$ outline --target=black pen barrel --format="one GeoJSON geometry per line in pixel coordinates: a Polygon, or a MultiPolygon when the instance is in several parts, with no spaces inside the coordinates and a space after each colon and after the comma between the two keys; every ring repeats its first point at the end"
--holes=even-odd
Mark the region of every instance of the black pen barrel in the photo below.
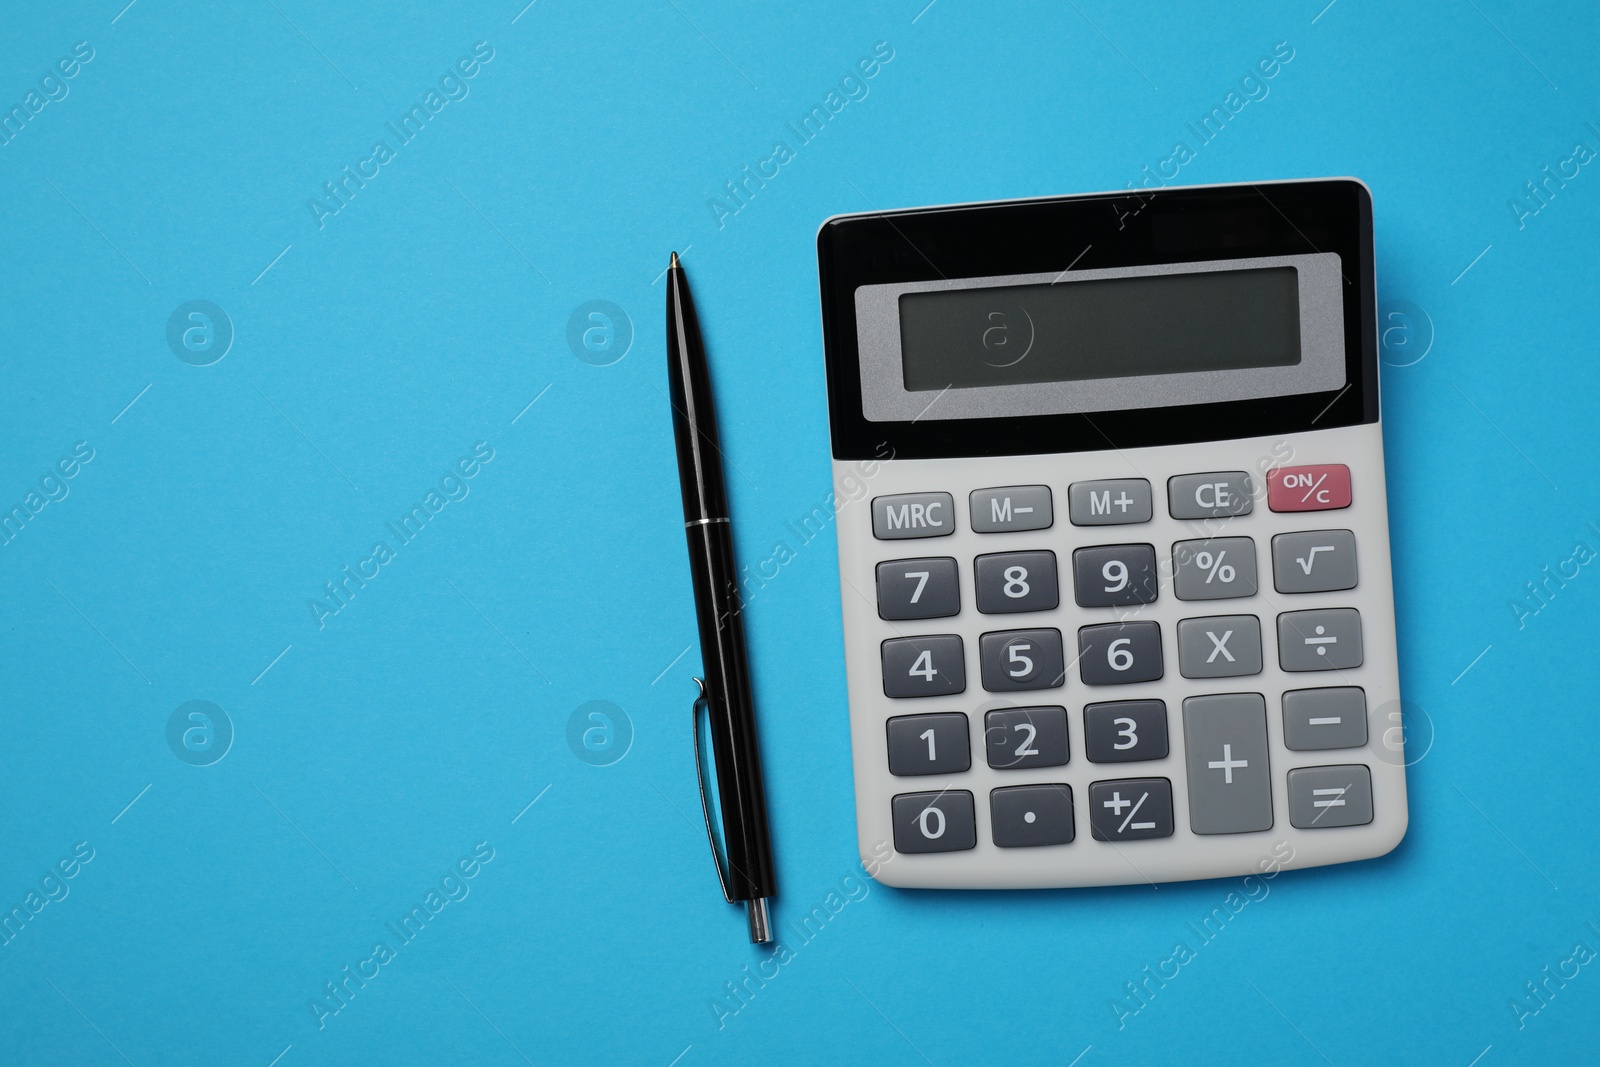
{"type": "Polygon", "coordinates": [[[730,528],[728,522],[691,524],[686,530],[696,601],[711,608],[697,612],[724,842],[727,860],[728,898],[739,902],[775,895],[775,879],[758,745],[754,726],[753,703],[730,528]]]}

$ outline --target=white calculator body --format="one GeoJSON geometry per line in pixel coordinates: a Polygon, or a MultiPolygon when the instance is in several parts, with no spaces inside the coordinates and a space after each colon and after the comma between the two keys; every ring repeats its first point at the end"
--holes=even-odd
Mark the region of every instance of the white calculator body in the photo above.
{"type": "Polygon", "coordinates": [[[903,887],[1010,888],[1130,884],[1235,875],[1377,857],[1397,845],[1408,822],[1379,399],[1371,204],[1365,185],[1346,179],[1121,193],[840,216],[825,222],[818,237],[859,847],[879,881],[903,887]]]}

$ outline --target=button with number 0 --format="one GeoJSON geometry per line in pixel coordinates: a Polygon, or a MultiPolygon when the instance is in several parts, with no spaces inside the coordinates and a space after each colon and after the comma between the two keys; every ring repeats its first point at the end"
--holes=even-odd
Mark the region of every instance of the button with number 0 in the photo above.
{"type": "Polygon", "coordinates": [[[974,848],[976,842],[974,798],[971,792],[963,790],[938,791],[896,795],[892,802],[892,819],[895,850],[903,854],[957,851],[974,848]]]}

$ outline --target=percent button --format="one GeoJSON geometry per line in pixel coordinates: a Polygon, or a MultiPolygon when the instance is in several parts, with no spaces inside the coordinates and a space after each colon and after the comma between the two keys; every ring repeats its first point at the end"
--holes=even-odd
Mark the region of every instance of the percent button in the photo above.
{"type": "Polygon", "coordinates": [[[1257,570],[1255,544],[1249,536],[1181,541],[1173,545],[1174,594],[1178,599],[1189,601],[1226,599],[1253,596],[1257,591],[1257,570]]]}

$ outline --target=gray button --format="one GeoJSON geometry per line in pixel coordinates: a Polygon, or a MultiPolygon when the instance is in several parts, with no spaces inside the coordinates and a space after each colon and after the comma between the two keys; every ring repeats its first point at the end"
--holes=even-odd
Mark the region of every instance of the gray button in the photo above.
{"type": "Polygon", "coordinates": [[[1036,485],[975,490],[969,497],[971,527],[977,533],[992,533],[1035,530],[1049,528],[1053,523],[1052,495],[1049,486],[1036,485]]]}
{"type": "Polygon", "coordinates": [[[992,554],[977,557],[974,563],[977,608],[979,612],[992,614],[1049,610],[1058,606],[1058,583],[1055,554],[1049,550],[992,554]]]}
{"type": "Polygon", "coordinates": [[[1061,707],[1027,707],[988,711],[985,718],[985,742],[988,766],[995,769],[1021,769],[1066,765],[1069,759],[1066,710],[1061,707]]]}
{"type": "Polygon", "coordinates": [[[1309,751],[1364,747],[1368,741],[1367,709],[1364,691],[1356,686],[1296,690],[1285,692],[1282,699],[1284,737],[1286,748],[1297,751],[1309,751]]]}
{"type": "Polygon", "coordinates": [[[963,789],[896,795],[892,802],[892,820],[895,851],[903,854],[928,853],[966,850],[976,846],[974,799],[971,793],[963,789]]]}
{"type": "Polygon", "coordinates": [[[1165,758],[1169,753],[1166,706],[1162,700],[1137,700],[1091,704],[1084,707],[1085,751],[1088,761],[1100,763],[1145,761],[1165,758]]]}
{"type": "Polygon", "coordinates": [[[1165,777],[1094,782],[1089,786],[1090,823],[1092,836],[1099,841],[1122,841],[1170,837],[1174,829],[1171,784],[1165,777]]]}
{"type": "Polygon", "coordinates": [[[1255,544],[1248,536],[1181,541],[1173,544],[1174,592],[1177,599],[1191,601],[1235,598],[1255,595],[1258,590],[1255,544]]]}
{"type": "Polygon", "coordinates": [[[1079,663],[1082,680],[1088,685],[1110,685],[1151,681],[1161,678],[1164,674],[1159,626],[1156,622],[1141,621],[1087,626],[1079,630],[1079,663]]]}
{"type": "Polygon", "coordinates": [[[1285,613],[1278,616],[1278,634],[1280,665],[1284,671],[1295,672],[1352,669],[1363,663],[1362,629],[1358,612],[1350,607],[1285,613]]]}
{"type": "Polygon", "coordinates": [[[1041,784],[998,788],[990,792],[993,842],[1000,847],[1029,847],[1070,843],[1074,836],[1072,796],[1071,787],[1065,784],[1041,784]]]}
{"type": "Polygon", "coordinates": [[[957,565],[955,559],[947,557],[897,560],[878,563],[876,570],[877,606],[880,617],[886,620],[907,620],[953,616],[959,613],[960,605],[957,565]]]}
{"type": "Polygon", "coordinates": [[[1147,544],[1129,544],[1089,547],[1076,550],[1073,555],[1075,599],[1080,607],[1121,606],[1154,602],[1159,594],[1154,546],[1147,544]]]}
{"type": "Polygon", "coordinates": [[[888,760],[890,773],[900,776],[960,772],[970,769],[971,763],[967,716],[961,713],[941,713],[890,718],[887,723],[888,760]]]}
{"type": "Polygon", "coordinates": [[[1054,628],[985,633],[980,638],[980,658],[983,688],[991,692],[1001,692],[1056,688],[1064,684],[1064,657],[1060,632],[1054,628]]]}
{"type": "Polygon", "coordinates": [[[1150,483],[1144,479],[1112,479],[1072,483],[1069,487],[1069,518],[1074,525],[1113,525],[1148,522],[1152,516],[1152,497],[1150,483]]]}
{"type": "Polygon", "coordinates": [[[1373,820],[1373,810],[1370,771],[1366,765],[1343,765],[1293,769],[1287,774],[1291,825],[1297,828],[1306,829],[1367,825],[1373,820]]]}
{"type": "Polygon", "coordinates": [[[964,652],[960,635],[929,635],[885,640],[881,647],[884,692],[888,697],[898,698],[953,695],[965,691],[964,652]]]}
{"type": "Polygon", "coordinates": [[[1196,835],[1223,834],[1268,830],[1273,824],[1265,700],[1260,694],[1226,694],[1186,698],[1183,708],[1191,828],[1196,835]]]}
{"type": "Polygon", "coordinates": [[[1171,515],[1178,519],[1213,518],[1249,514],[1253,507],[1252,483],[1248,474],[1242,471],[1231,471],[1176,476],[1169,480],[1169,507],[1171,515]]]}
{"type": "Polygon", "coordinates": [[[941,492],[885,496],[873,498],[872,511],[874,536],[879,539],[903,539],[942,536],[952,534],[955,528],[952,494],[941,492]]]}
{"type": "Polygon", "coordinates": [[[1261,631],[1258,618],[1249,614],[1183,619],[1177,625],[1178,657],[1180,674],[1186,678],[1197,679],[1258,675],[1262,669],[1261,631]]]}
{"type": "Polygon", "coordinates": [[[1322,530],[1275,535],[1272,542],[1273,570],[1276,589],[1283,593],[1300,593],[1345,590],[1356,587],[1358,579],[1354,535],[1350,530],[1322,530]]]}

